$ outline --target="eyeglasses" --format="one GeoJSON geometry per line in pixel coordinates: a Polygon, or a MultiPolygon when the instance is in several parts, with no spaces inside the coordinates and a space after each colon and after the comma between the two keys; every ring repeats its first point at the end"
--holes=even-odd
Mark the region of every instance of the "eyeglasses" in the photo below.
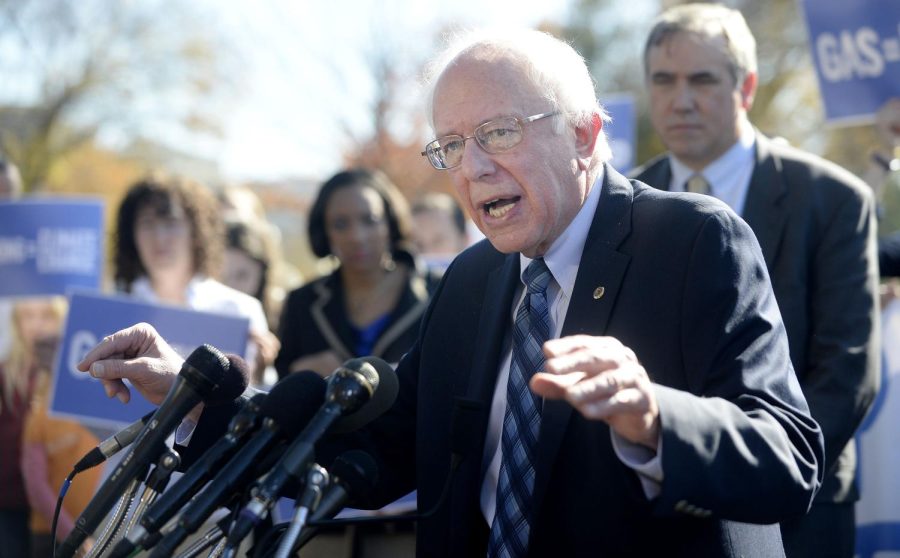
{"type": "Polygon", "coordinates": [[[503,152],[513,148],[523,140],[523,125],[548,117],[558,115],[559,111],[538,114],[521,119],[513,116],[505,117],[483,123],[475,129],[472,136],[449,135],[438,138],[427,144],[421,155],[426,156],[431,164],[438,170],[445,170],[458,166],[462,161],[466,141],[474,138],[482,149],[488,153],[494,154],[503,152]]]}

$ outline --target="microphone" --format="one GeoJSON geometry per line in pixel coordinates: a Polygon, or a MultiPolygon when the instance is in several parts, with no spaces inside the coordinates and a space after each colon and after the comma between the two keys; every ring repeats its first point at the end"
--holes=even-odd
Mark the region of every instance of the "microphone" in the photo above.
{"type": "Polygon", "coordinates": [[[125,428],[103,441],[97,446],[82,457],[80,461],[73,466],[73,472],[77,474],[100,464],[132,443],[156,411],[151,411],[125,428]]]}
{"type": "MultiPolygon", "coordinates": [[[[446,501],[449,494],[453,479],[461,463],[470,455],[477,453],[477,446],[479,438],[475,433],[484,426],[484,402],[457,396],[454,400],[451,422],[450,444],[451,450],[450,468],[441,493],[434,505],[426,511],[419,513],[336,519],[328,519],[338,512],[345,501],[327,504],[329,496],[325,495],[319,509],[321,513],[312,514],[307,526],[312,528],[358,524],[364,524],[400,521],[417,521],[432,517],[446,501]],[[334,505],[336,509],[325,514],[328,505],[334,505]]],[[[298,539],[300,545],[305,544],[316,532],[306,535],[304,531],[298,539]]],[[[366,489],[351,492],[351,497],[356,498],[370,490],[375,482],[366,489]]],[[[336,461],[333,468],[338,465],[336,461]]]]}
{"type": "Polygon", "coordinates": [[[329,376],[325,402],[275,466],[258,484],[255,496],[239,515],[228,535],[228,547],[235,547],[266,514],[277,499],[281,490],[288,481],[301,475],[313,458],[314,446],[341,416],[348,416],[361,410],[379,388],[380,372],[396,377],[391,366],[380,359],[366,359],[357,358],[348,361],[329,376]]]}
{"type": "MultiPolygon", "coordinates": [[[[150,465],[165,448],[165,440],[193,407],[226,384],[234,389],[234,382],[224,382],[225,375],[240,373],[232,371],[229,361],[220,351],[209,345],[203,345],[188,356],[164,401],[135,439],[135,446],[114,470],[76,521],[74,528],[60,547],[61,556],[72,556],[79,547],[93,532],[109,511],[131,480],[146,472],[150,465]]],[[[235,393],[226,394],[236,399],[246,386],[235,393]]]]}
{"type": "Polygon", "coordinates": [[[316,525],[323,521],[331,518],[342,510],[348,502],[371,492],[377,481],[378,475],[378,468],[373,458],[368,453],[358,450],[350,450],[339,456],[330,467],[332,481],[323,493],[318,506],[311,515],[306,527],[300,533],[292,548],[300,548],[316,535],[320,529],[316,525]]]}
{"type": "Polygon", "coordinates": [[[226,434],[204,453],[196,463],[185,471],[181,478],[159,497],[142,516],[139,525],[129,532],[127,537],[120,540],[110,553],[109,558],[126,558],[137,548],[139,548],[181,509],[193,495],[197,493],[212,476],[214,471],[218,467],[237,450],[238,445],[257,427],[261,419],[261,406],[267,396],[263,393],[258,393],[246,401],[240,412],[232,418],[226,434]]]}
{"type": "Polygon", "coordinates": [[[329,376],[325,402],[269,473],[257,483],[257,489],[253,498],[242,510],[229,532],[227,548],[236,548],[240,542],[267,513],[277,499],[281,490],[287,482],[301,476],[312,460],[315,445],[341,416],[357,412],[369,401],[378,388],[381,374],[395,375],[392,367],[381,359],[369,359],[356,358],[347,361],[329,376]]]}
{"type": "MultiPolygon", "coordinates": [[[[125,428],[103,441],[96,447],[86,454],[73,468],[73,474],[77,474],[100,464],[132,443],[156,411],[151,411],[125,428]]],[[[210,394],[205,402],[206,406],[217,406],[231,401],[236,397],[226,398],[237,391],[243,392],[249,382],[249,370],[245,361],[237,355],[227,354],[227,358],[231,367],[238,374],[230,373],[224,376],[223,386],[210,394]]]]}
{"type": "Polygon", "coordinates": [[[349,361],[345,366],[351,362],[360,361],[367,363],[374,367],[378,375],[378,382],[370,399],[356,411],[342,416],[329,431],[333,434],[343,434],[356,431],[379,417],[392,407],[398,395],[399,389],[399,382],[393,367],[382,359],[374,356],[367,356],[349,361]]]}
{"type": "MultiPolygon", "coordinates": [[[[311,418],[324,399],[325,381],[313,372],[301,372],[288,375],[275,385],[261,404],[261,413],[264,417],[260,429],[248,439],[238,451],[218,472],[201,493],[191,501],[178,519],[176,526],[161,538],[154,549],[153,557],[161,558],[170,556],[188,535],[197,530],[214,510],[222,505],[239,489],[252,479],[260,459],[280,440],[293,438],[311,418]]],[[[149,540],[144,543],[144,548],[150,548],[157,541],[149,540]]]]}
{"type": "Polygon", "coordinates": [[[276,558],[289,558],[294,543],[305,525],[310,513],[316,510],[321,500],[322,491],[329,482],[329,476],[327,471],[317,464],[313,464],[308,468],[304,486],[296,501],[295,512],[287,530],[284,534],[277,550],[276,558]]]}

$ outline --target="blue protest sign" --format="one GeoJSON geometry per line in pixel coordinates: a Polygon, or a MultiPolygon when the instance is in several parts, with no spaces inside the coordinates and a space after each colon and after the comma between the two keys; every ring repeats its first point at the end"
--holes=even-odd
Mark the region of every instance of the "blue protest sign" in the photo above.
{"type": "Polygon", "coordinates": [[[100,289],[103,252],[103,204],[101,200],[47,199],[0,202],[0,278],[0,297],[19,296],[36,296],[64,294],[71,288],[100,289]]]}
{"type": "Polygon", "coordinates": [[[245,354],[248,336],[249,319],[139,302],[126,297],[83,293],[75,293],[71,295],[68,315],[55,370],[50,411],[55,414],[73,417],[84,422],[104,426],[114,426],[131,422],[155,408],[132,388],[132,400],[126,406],[116,399],[108,399],[99,381],[76,369],[76,364],[105,336],[140,322],[150,323],[177,352],[185,357],[202,343],[208,343],[226,353],[245,354]]]}
{"type": "Polygon", "coordinates": [[[613,155],[612,166],[621,173],[625,174],[634,167],[636,154],[636,111],[634,99],[628,95],[616,95],[603,98],[603,106],[611,117],[612,121],[604,125],[604,130],[608,136],[613,155]]]}
{"type": "Polygon", "coordinates": [[[900,447],[897,443],[897,426],[900,422],[900,343],[894,341],[900,337],[900,300],[894,300],[882,310],[882,365],[881,388],[872,407],[857,434],[859,460],[858,481],[860,492],[860,500],[856,505],[856,555],[862,558],[871,558],[900,552],[900,474],[900,447]]]}
{"type": "Polygon", "coordinates": [[[828,121],[867,121],[889,99],[900,95],[900,3],[896,0],[800,0],[807,25],[811,50],[828,121]]]}

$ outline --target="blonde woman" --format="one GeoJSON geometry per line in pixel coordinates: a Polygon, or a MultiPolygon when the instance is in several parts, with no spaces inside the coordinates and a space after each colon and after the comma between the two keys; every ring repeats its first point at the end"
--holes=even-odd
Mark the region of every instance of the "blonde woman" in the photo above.
{"type": "Polygon", "coordinates": [[[34,338],[32,332],[41,328],[41,322],[49,318],[41,312],[32,313],[31,308],[36,301],[22,300],[12,306],[11,321],[1,325],[11,335],[10,352],[7,360],[0,367],[0,448],[4,448],[0,455],[0,543],[0,557],[22,557],[30,554],[29,506],[20,464],[22,440],[25,419],[35,387],[37,360],[34,344],[22,338],[34,338]]]}
{"type": "MultiPolygon", "coordinates": [[[[51,526],[56,501],[63,482],[77,460],[99,443],[98,438],[77,422],[48,416],[48,406],[52,367],[66,311],[66,301],[60,297],[28,299],[16,302],[13,311],[11,359],[7,362],[6,377],[28,386],[31,393],[30,407],[22,424],[20,451],[21,476],[26,496],[31,509],[29,521],[30,530],[31,556],[45,558],[52,555],[51,526]]],[[[96,468],[80,474],[69,489],[59,516],[58,541],[65,537],[72,528],[74,518],[78,516],[90,500],[100,480],[102,469],[96,468]]]]}

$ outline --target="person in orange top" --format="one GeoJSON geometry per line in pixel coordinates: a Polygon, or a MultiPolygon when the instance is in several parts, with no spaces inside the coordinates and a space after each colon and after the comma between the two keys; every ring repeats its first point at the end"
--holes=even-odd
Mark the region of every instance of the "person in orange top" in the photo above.
{"type": "MultiPolygon", "coordinates": [[[[60,488],[77,460],[100,443],[97,437],[76,421],[52,417],[48,413],[52,365],[66,308],[64,300],[56,298],[19,301],[14,308],[14,343],[22,346],[30,354],[36,376],[33,399],[25,420],[21,452],[21,470],[30,507],[31,557],[44,558],[52,555],[51,524],[60,488]]],[[[75,478],[67,493],[60,513],[57,530],[57,541],[65,538],[72,529],[74,520],[88,504],[101,480],[102,468],[98,467],[81,473],[75,478]]]]}

